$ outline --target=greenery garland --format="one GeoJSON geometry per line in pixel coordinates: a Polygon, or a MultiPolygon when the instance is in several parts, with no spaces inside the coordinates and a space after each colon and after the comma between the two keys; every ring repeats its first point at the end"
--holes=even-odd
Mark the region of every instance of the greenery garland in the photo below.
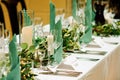
{"type": "Polygon", "coordinates": [[[80,29],[81,27],[79,24],[75,23],[72,24],[67,28],[62,29],[63,45],[63,50],[66,51],[70,51],[79,50],[80,48],[79,40],[83,33],[80,29]]]}
{"type": "Polygon", "coordinates": [[[34,41],[34,45],[28,46],[28,44],[26,43],[22,43],[21,46],[22,50],[20,52],[19,50],[19,55],[21,59],[20,60],[21,74],[21,80],[34,80],[34,76],[37,76],[32,72],[31,68],[33,67],[36,68],[40,68],[40,65],[44,65],[44,66],[48,64],[48,61],[45,61],[49,59],[52,63],[53,59],[52,55],[48,56],[45,56],[42,62],[42,64],[39,62],[41,62],[40,59],[41,55],[38,53],[44,54],[44,50],[45,51],[45,55],[48,54],[47,51],[47,42],[46,37],[40,37],[42,38],[38,38],[34,41]]]}
{"type": "Polygon", "coordinates": [[[21,76],[21,80],[34,80],[34,76],[36,76],[32,73],[31,69],[32,65],[32,61],[35,60],[35,61],[39,59],[35,59],[34,55],[35,51],[35,47],[33,46],[28,47],[28,44],[26,43],[22,43],[21,45],[22,51],[19,52],[20,60],[21,76]]]}
{"type": "Polygon", "coordinates": [[[119,36],[120,34],[120,21],[116,22],[115,21],[114,25],[112,24],[107,24],[96,26],[97,25],[93,26],[93,34],[99,36],[107,37],[112,36],[119,36]]]}

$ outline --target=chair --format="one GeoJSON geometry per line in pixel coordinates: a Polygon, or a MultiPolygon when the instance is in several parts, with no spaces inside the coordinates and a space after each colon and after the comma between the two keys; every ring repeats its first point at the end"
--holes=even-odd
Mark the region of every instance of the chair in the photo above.
{"type": "Polygon", "coordinates": [[[3,23],[4,23],[4,18],[2,9],[1,4],[1,0],[0,2],[0,22],[3,23]]]}
{"type": "Polygon", "coordinates": [[[2,12],[0,12],[4,14],[0,16],[4,17],[0,19],[2,20],[1,21],[4,23],[5,29],[9,30],[10,34],[10,39],[11,39],[13,34],[12,31],[10,20],[9,13],[6,7],[3,3],[0,3],[2,12]]]}
{"type": "Polygon", "coordinates": [[[19,29],[18,16],[18,11],[24,9],[22,8],[26,9],[26,6],[24,0],[1,0],[1,2],[3,9],[4,18],[5,20],[4,19],[6,27],[7,28],[12,32],[11,35],[12,36],[14,34],[19,34],[19,29]]]}

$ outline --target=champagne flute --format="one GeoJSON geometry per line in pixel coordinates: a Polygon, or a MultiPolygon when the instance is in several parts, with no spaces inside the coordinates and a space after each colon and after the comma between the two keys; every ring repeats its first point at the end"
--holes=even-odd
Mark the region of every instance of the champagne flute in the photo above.
{"type": "Polygon", "coordinates": [[[40,52],[40,62],[41,64],[40,69],[44,70],[48,70],[47,66],[49,65],[49,52],[48,54],[47,50],[40,50],[39,54],[40,52]]]}

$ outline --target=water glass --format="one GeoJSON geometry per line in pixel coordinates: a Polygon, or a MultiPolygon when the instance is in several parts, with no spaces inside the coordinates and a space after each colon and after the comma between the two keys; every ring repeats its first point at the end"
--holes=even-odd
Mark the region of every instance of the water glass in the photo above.
{"type": "Polygon", "coordinates": [[[54,50],[55,49],[59,49],[58,48],[62,43],[62,39],[61,41],[62,37],[62,35],[59,35],[59,31],[57,30],[52,30],[51,29],[50,34],[52,34],[54,38],[53,45],[54,50]],[[61,38],[60,38],[60,37],[61,37],[61,38]]]}
{"type": "Polygon", "coordinates": [[[4,27],[3,23],[0,23],[0,52],[3,52],[4,50],[4,27]]]}
{"type": "Polygon", "coordinates": [[[65,10],[63,8],[59,8],[57,9],[56,10],[56,16],[55,20],[56,22],[61,19],[62,22],[62,24],[65,16],[65,10]]]}
{"type": "Polygon", "coordinates": [[[33,44],[34,42],[34,41],[38,39],[39,38],[44,36],[42,24],[43,24],[42,19],[40,17],[36,17],[35,16],[34,21],[33,34],[33,44]]]}
{"type": "Polygon", "coordinates": [[[84,9],[83,8],[79,8],[76,13],[77,18],[76,18],[78,23],[81,24],[85,25],[85,18],[84,9]]]}

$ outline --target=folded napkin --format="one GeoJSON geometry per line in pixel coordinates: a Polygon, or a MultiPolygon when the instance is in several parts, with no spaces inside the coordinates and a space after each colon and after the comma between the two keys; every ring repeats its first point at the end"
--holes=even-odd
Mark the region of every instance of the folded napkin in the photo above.
{"type": "Polygon", "coordinates": [[[77,7],[77,3],[76,0],[72,0],[72,15],[74,19],[78,18],[76,16],[77,7]]]}
{"type": "Polygon", "coordinates": [[[23,12],[24,24],[24,26],[28,26],[32,24],[32,21],[26,10],[24,8],[23,12]]]}
{"type": "Polygon", "coordinates": [[[80,41],[82,42],[89,43],[92,39],[92,11],[91,0],[87,0],[87,3],[85,9],[85,24],[86,28],[85,33],[81,38],[80,41]]]}
{"type": "Polygon", "coordinates": [[[92,9],[92,22],[96,21],[95,20],[95,15],[96,15],[94,11],[92,9]]]}
{"type": "Polygon", "coordinates": [[[57,38],[56,42],[57,41],[59,46],[58,47],[58,48],[55,52],[54,57],[56,62],[57,61],[59,64],[61,62],[62,58],[63,49],[62,46],[63,46],[62,43],[63,45],[62,38],[62,24],[60,19],[55,25],[55,31],[57,31],[57,36],[56,40],[57,38]]]}
{"type": "Polygon", "coordinates": [[[52,2],[51,0],[50,3],[50,31],[54,29],[55,29],[55,15],[56,17],[55,12],[55,7],[53,3],[52,2]]]}
{"type": "MultiPolygon", "coordinates": [[[[58,32],[55,34],[57,38],[56,39],[58,40],[56,40],[58,43],[63,41],[61,41],[62,39],[62,27],[61,20],[57,20],[59,21],[55,24],[55,7],[53,3],[51,1],[50,3],[50,31],[54,31],[58,32]]],[[[62,47],[62,43],[59,48],[56,50],[54,55],[52,56],[54,56],[54,60],[58,63],[60,63],[62,59],[62,50],[63,52],[62,47]]]]}
{"type": "Polygon", "coordinates": [[[7,74],[8,75],[1,80],[21,80],[20,67],[20,63],[17,50],[16,43],[16,36],[15,34],[12,40],[9,45],[9,52],[10,50],[9,55],[11,64],[11,68],[9,73],[7,74]]]}

